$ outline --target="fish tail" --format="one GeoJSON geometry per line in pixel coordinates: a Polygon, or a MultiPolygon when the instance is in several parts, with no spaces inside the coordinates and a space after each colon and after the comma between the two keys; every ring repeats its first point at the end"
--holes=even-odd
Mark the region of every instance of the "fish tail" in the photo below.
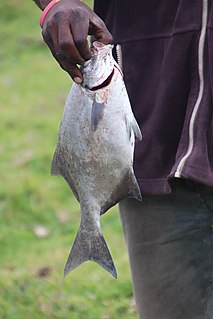
{"type": "Polygon", "coordinates": [[[65,266],[64,273],[64,277],[71,271],[78,267],[79,265],[88,260],[94,261],[100,265],[106,270],[114,277],[117,278],[117,273],[113,261],[106,243],[101,231],[94,233],[84,230],[80,227],[72,248],[65,266]]]}

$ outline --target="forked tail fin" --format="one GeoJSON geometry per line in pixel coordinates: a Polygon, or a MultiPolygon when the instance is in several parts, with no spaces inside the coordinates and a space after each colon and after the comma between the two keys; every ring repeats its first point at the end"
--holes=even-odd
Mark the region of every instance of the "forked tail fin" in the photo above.
{"type": "Polygon", "coordinates": [[[106,243],[104,238],[101,232],[93,233],[85,230],[80,226],[79,230],[68,258],[64,271],[65,276],[71,271],[79,266],[79,265],[88,260],[94,261],[100,265],[106,270],[110,273],[117,279],[117,273],[113,261],[106,243]]]}

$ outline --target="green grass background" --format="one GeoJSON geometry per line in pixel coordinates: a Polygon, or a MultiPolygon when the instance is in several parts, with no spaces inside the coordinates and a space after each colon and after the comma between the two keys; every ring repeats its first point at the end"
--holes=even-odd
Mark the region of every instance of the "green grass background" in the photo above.
{"type": "Polygon", "coordinates": [[[78,319],[122,319],[137,318],[133,300],[127,255],[119,219],[118,209],[115,208],[101,218],[103,231],[118,271],[118,280],[114,279],[98,265],[88,261],[63,279],[63,270],[66,260],[77,231],[80,219],[79,206],[62,177],[50,177],[50,165],[56,142],[58,129],[63,110],[65,100],[71,85],[71,81],[68,75],[60,69],[41,39],[39,24],[40,11],[32,1],[1,0],[0,5],[0,152],[0,305],[0,319],[43,319],[52,318],[63,319],[67,318],[78,319]],[[49,233],[47,237],[37,237],[34,229],[39,225],[48,229],[49,233]],[[50,272],[44,276],[40,274],[45,267],[50,272]]]}

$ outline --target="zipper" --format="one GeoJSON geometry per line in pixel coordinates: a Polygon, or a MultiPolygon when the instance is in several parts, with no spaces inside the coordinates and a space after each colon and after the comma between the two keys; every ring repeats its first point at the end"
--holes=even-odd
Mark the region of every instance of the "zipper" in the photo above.
{"type": "Polygon", "coordinates": [[[118,44],[116,46],[116,50],[117,62],[121,70],[123,70],[122,54],[121,46],[122,45],[118,44]]]}
{"type": "Polygon", "coordinates": [[[187,151],[180,161],[174,176],[180,178],[185,164],[187,160],[191,154],[194,146],[194,126],[197,115],[203,95],[204,89],[204,49],[206,34],[207,27],[208,11],[208,0],[203,0],[202,5],[202,25],[201,30],[198,47],[198,62],[199,84],[199,91],[197,99],[194,106],[189,125],[189,142],[187,151]]]}

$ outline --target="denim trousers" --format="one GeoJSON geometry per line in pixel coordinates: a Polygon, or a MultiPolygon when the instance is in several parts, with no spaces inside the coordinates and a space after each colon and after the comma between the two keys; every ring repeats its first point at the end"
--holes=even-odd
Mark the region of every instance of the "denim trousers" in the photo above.
{"type": "Polygon", "coordinates": [[[188,180],[176,179],[171,183],[172,193],[168,195],[144,196],[142,202],[132,199],[125,199],[120,204],[120,213],[129,255],[134,294],[140,319],[213,319],[213,188],[188,180]]]}

